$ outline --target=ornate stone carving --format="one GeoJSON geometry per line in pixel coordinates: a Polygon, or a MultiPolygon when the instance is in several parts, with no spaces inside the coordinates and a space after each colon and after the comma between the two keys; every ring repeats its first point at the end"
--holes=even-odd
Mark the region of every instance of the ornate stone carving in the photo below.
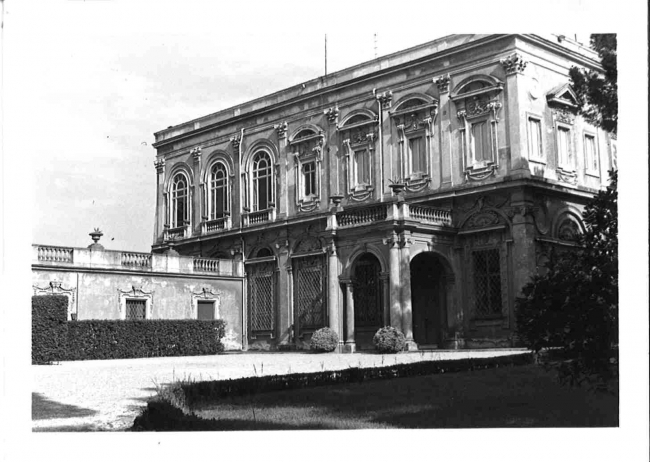
{"type": "Polygon", "coordinates": [[[450,77],[449,74],[438,77],[437,79],[434,79],[434,82],[437,86],[440,94],[447,93],[449,92],[450,77]]]}
{"type": "Polygon", "coordinates": [[[206,299],[215,299],[219,298],[222,294],[222,292],[218,290],[214,291],[212,288],[204,287],[198,292],[192,292],[192,294],[195,298],[206,299]]]}
{"type": "Polygon", "coordinates": [[[34,285],[33,288],[33,295],[63,295],[68,297],[68,319],[70,319],[73,313],[73,309],[75,301],[76,295],[76,289],[72,288],[67,289],[63,287],[61,282],[57,280],[53,280],[49,282],[48,287],[41,287],[34,285]]]}
{"type": "Polygon", "coordinates": [[[507,75],[510,75],[518,73],[522,74],[526,67],[527,63],[519,53],[515,53],[500,61],[505,70],[507,75]]]}
{"type": "Polygon", "coordinates": [[[457,111],[457,118],[461,120],[463,120],[467,118],[467,111],[463,109],[457,111]]]}
{"type": "Polygon", "coordinates": [[[283,123],[275,125],[274,124],[274,128],[276,131],[277,135],[279,139],[284,139],[286,138],[287,126],[288,128],[287,122],[283,122],[283,123]]]}
{"type": "Polygon", "coordinates": [[[154,165],[158,174],[160,174],[164,173],[165,161],[164,157],[159,159],[155,159],[154,161],[154,165]]]}
{"type": "Polygon", "coordinates": [[[327,117],[328,121],[330,124],[334,124],[338,123],[339,110],[338,106],[336,106],[332,108],[327,109],[329,110],[324,111],[324,115],[327,117]]]}
{"type": "Polygon", "coordinates": [[[471,228],[478,228],[490,226],[494,225],[499,224],[500,220],[499,215],[495,212],[487,210],[477,213],[470,217],[467,222],[466,227],[471,228]]]}
{"type": "Polygon", "coordinates": [[[577,182],[577,176],[575,172],[568,171],[561,168],[557,168],[556,171],[558,178],[559,179],[564,182],[567,183],[575,185],[577,182]]]}
{"type": "Polygon", "coordinates": [[[323,247],[321,242],[319,238],[317,237],[306,235],[298,241],[296,245],[294,250],[294,254],[298,254],[315,252],[322,251],[323,247]]]}
{"type": "Polygon", "coordinates": [[[565,241],[576,241],[578,234],[580,234],[580,229],[577,223],[572,220],[568,218],[562,222],[558,228],[558,238],[565,241]]]}
{"type": "Polygon", "coordinates": [[[382,109],[386,110],[391,108],[392,104],[392,91],[387,91],[383,93],[378,95],[377,94],[377,99],[380,101],[382,109]]]}
{"type": "Polygon", "coordinates": [[[239,148],[241,141],[241,137],[240,135],[236,135],[231,138],[230,139],[231,142],[233,147],[233,150],[237,151],[239,148]]]}
{"type": "Polygon", "coordinates": [[[201,156],[201,147],[194,147],[190,152],[194,160],[194,162],[200,162],[201,156]]]}
{"type": "Polygon", "coordinates": [[[575,121],[575,114],[565,108],[557,107],[559,108],[553,108],[553,115],[556,121],[567,124],[573,125],[575,121]]]}

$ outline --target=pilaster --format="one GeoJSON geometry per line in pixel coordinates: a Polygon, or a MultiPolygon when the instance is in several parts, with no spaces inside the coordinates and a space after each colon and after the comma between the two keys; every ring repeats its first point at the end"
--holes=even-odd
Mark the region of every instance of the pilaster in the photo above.
{"type": "Polygon", "coordinates": [[[499,61],[505,70],[506,75],[505,98],[506,98],[505,105],[507,109],[507,124],[510,156],[509,161],[509,171],[513,173],[518,170],[524,170],[529,171],[527,160],[527,146],[526,119],[524,111],[522,111],[521,106],[526,100],[525,88],[520,77],[522,76],[525,70],[527,63],[519,53],[515,53],[499,61]]]}
{"type": "Polygon", "coordinates": [[[191,216],[192,220],[191,227],[192,231],[192,235],[199,235],[201,232],[201,222],[203,214],[201,210],[201,200],[202,196],[201,185],[201,147],[196,147],[191,150],[191,154],[193,159],[193,179],[192,210],[191,216]]]}
{"type": "Polygon", "coordinates": [[[278,182],[276,186],[276,192],[277,196],[275,200],[277,211],[277,218],[289,215],[288,200],[289,202],[288,187],[288,174],[289,164],[287,148],[287,136],[286,134],[288,126],[286,121],[282,123],[274,126],[277,136],[279,157],[276,164],[278,182]]]}
{"type": "Polygon", "coordinates": [[[439,172],[439,179],[434,180],[434,187],[437,182],[441,187],[452,187],[452,171],[453,167],[452,162],[451,122],[451,104],[449,96],[450,78],[449,74],[433,79],[439,91],[439,113],[438,117],[440,125],[439,151],[440,153],[439,163],[440,167],[437,171],[439,172]]]}
{"type": "Polygon", "coordinates": [[[328,127],[327,146],[326,150],[327,156],[327,168],[328,172],[327,183],[327,194],[329,197],[334,196],[339,196],[343,190],[340,183],[341,176],[341,164],[338,151],[339,140],[337,126],[338,122],[339,110],[336,106],[323,112],[328,122],[328,127]]]}

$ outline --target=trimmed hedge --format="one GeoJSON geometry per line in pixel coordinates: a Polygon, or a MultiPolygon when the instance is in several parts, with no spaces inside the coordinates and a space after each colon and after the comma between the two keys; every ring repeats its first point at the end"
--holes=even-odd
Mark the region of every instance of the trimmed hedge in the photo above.
{"type": "Polygon", "coordinates": [[[377,350],[382,353],[397,353],[403,351],[406,345],[405,338],[402,332],[391,326],[387,326],[379,329],[375,334],[373,338],[373,343],[376,349],[377,350]]]}
{"type": "Polygon", "coordinates": [[[192,409],[199,403],[224,397],[303,388],[327,385],[361,382],[371,380],[407,377],[453,372],[458,372],[529,364],[533,363],[533,353],[521,354],[488,358],[470,358],[455,360],[427,361],[373,368],[350,368],[345,370],[243,378],[230,380],[198,382],[178,381],[159,391],[157,396],[148,402],[147,406],[134,421],[131,431],[178,431],[215,429],[214,421],[201,419],[194,415],[192,409]]]}
{"type": "Polygon", "coordinates": [[[60,360],[61,352],[66,350],[67,330],[67,317],[68,297],[59,295],[49,295],[45,296],[32,296],[32,364],[49,364],[53,361],[60,360]]]}
{"type": "Polygon", "coordinates": [[[283,375],[249,377],[218,381],[184,382],[180,384],[183,391],[182,395],[176,390],[177,400],[189,406],[205,398],[209,399],[258,393],[263,392],[287,390],[334,384],[362,382],[368,380],[399,378],[453,372],[460,372],[516,365],[530,364],[534,362],[532,353],[522,353],[520,354],[487,358],[470,358],[434,361],[424,361],[372,368],[351,368],[335,371],[327,371],[311,373],[299,373],[283,375]]]}
{"type": "Polygon", "coordinates": [[[224,350],[221,340],[225,333],[225,322],[221,320],[206,321],[198,320],[88,320],[68,323],[68,339],[67,350],[64,355],[66,360],[113,359],[152,357],[185,356],[218,354],[224,350]]]}
{"type": "Polygon", "coordinates": [[[313,333],[310,342],[310,350],[317,352],[331,352],[335,350],[338,345],[339,339],[337,333],[329,327],[326,327],[319,329],[313,333]]]}

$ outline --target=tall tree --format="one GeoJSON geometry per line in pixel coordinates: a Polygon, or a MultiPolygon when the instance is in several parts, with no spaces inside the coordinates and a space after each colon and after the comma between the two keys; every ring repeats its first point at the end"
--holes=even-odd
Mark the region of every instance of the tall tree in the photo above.
{"type": "Polygon", "coordinates": [[[572,86],[582,105],[580,112],[583,117],[595,125],[615,134],[617,131],[618,109],[617,82],[617,39],[616,34],[593,34],[590,39],[591,47],[599,54],[604,73],[575,67],[571,68],[569,74],[572,81],[572,86]]]}

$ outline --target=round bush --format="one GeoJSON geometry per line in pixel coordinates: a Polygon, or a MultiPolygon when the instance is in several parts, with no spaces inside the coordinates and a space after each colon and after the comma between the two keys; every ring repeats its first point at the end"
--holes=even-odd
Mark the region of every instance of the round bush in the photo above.
{"type": "Polygon", "coordinates": [[[333,330],[327,327],[324,327],[314,332],[311,338],[310,346],[311,350],[319,352],[330,352],[335,350],[337,346],[339,341],[337,333],[333,330]]]}
{"type": "Polygon", "coordinates": [[[400,331],[393,327],[388,326],[382,328],[377,331],[373,338],[373,342],[377,350],[382,353],[396,353],[405,349],[405,337],[400,331]]]}

